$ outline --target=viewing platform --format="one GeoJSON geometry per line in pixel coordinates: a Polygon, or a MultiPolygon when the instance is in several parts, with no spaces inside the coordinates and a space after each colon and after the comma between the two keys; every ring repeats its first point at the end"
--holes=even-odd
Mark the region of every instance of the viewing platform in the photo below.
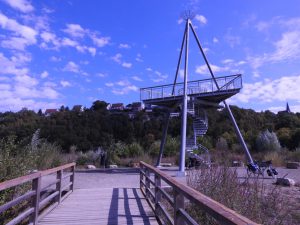
{"type": "MultiPolygon", "coordinates": [[[[237,75],[232,75],[220,77],[215,78],[220,89],[218,89],[213,79],[207,79],[192,81],[187,82],[187,92],[188,96],[200,100],[202,100],[217,104],[226,99],[238,93],[242,87],[242,74],[235,74],[237,75]]],[[[177,104],[181,102],[183,95],[183,91],[184,83],[178,83],[172,84],[150,87],[142,88],[140,90],[140,99],[147,105],[154,105],[172,107],[177,104]]]]}

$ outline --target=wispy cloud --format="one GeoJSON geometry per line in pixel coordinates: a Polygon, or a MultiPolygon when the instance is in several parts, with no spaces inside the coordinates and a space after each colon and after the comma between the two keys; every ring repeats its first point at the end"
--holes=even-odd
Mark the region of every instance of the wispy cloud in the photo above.
{"type": "Polygon", "coordinates": [[[136,81],[144,81],[138,76],[132,76],[131,78],[136,81]]]}
{"type": "Polygon", "coordinates": [[[132,67],[132,63],[126,62],[122,60],[122,55],[121,53],[117,53],[117,54],[111,57],[111,59],[115,62],[119,64],[123,67],[126,68],[130,68],[132,67]]]}
{"type": "MultiPolygon", "coordinates": [[[[230,67],[226,66],[223,67],[211,64],[210,66],[213,72],[216,73],[228,71],[230,70],[230,67]]],[[[196,66],[196,68],[195,72],[199,74],[208,75],[209,75],[209,71],[206,64],[200,66],[196,66]]]]}
{"type": "Polygon", "coordinates": [[[34,9],[34,8],[30,2],[26,0],[1,0],[5,2],[10,6],[15,9],[20,11],[24,13],[28,13],[33,11],[34,9]]]}
{"type": "Polygon", "coordinates": [[[199,22],[199,23],[204,25],[207,24],[207,20],[205,16],[198,14],[195,16],[195,20],[199,22]]]}
{"type": "Polygon", "coordinates": [[[137,62],[143,62],[142,55],[139,53],[138,53],[135,59],[137,62]]]}
{"type": "Polygon", "coordinates": [[[63,71],[69,72],[80,73],[79,65],[78,65],[72,61],[69,61],[65,66],[63,69],[63,71]]]}
{"type": "Polygon", "coordinates": [[[132,63],[124,62],[123,61],[122,66],[126,68],[131,68],[132,67],[132,63]]]}
{"type": "Polygon", "coordinates": [[[67,81],[63,80],[59,82],[61,83],[60,84],[64,87],[70,87],[71,85],[71,83],[67,81]]]}
{"type": "Polygon", "coordinates": [[[130,45],[125,43],[121,43],[120,45],[119,43],[119,48],[124,49],[129,49],[132,47],[130,45]]]}
{"type": "Polygon", "coordinates": [[[20,23],[13,19],[8,18],[8,17],[0,12],[0,24],[1,28],[9,31],[14,32],[2,43],[2,47],[14,48],[13,47],[13,43],[15,40],[18,51],[19,50],[24,50],[26,46],[31,45],[36,43],[37,41],[36,37],[38,33],[32,28],[28,26],[20,24],[20,23]]]}
{"type": "Polygon", "coordinates": [[[49,75],[50,74],[46,71],[43,71],[40,76],[42,79],[47,78],[49,75]]]}
{"type": "Polygon", "coordinates": [[[66,24],[66,27],[68,28],[63,29],[63,31],[73,37],[77,38],[81,38],[85,36],[85,35],[88,31],[82,28],[81,25],[77,24],[66,24]]]}
{"type": "Polygon", "coordinates": [[[253,83],[244,83],[241,93],[233,97],[233,100],[238,102],[247,103],[251,101],[258,101],[263,103],[277,101],[295,100],[300,101],[299,95],[300,97],[300,90],[298,86],[300,82],[300,75],[296,76],[284,76],[278,79],[271,80],[267,78],[266,80],[253,83]]]}

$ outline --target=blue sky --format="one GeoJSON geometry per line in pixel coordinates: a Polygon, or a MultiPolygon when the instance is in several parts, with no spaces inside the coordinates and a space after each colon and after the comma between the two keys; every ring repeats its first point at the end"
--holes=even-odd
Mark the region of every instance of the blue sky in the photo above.
{"type": "MultiPolygon", "coordinates": [[[[184,28],[184,22],[179,15],[188,8],[197,15],[192,21],[214,72],[218,76],[242,73],[244,87],[241,93],[230,99],[229,103],[245,108],[251,108],[258,111],[270,109],[275,112],[284,109],[287,100],[292,111],[300,112],[300,0],[280,1],[267,1],[249,0],[245,1],[173,0],[158,1],[132,0],[89,1],[75,0],[63,1],[59,0],[39,1],[17,0],[0,0],[0,111],[17,111],[25,107],[36,110],[50,108],[57,108],[63,105],[71,107],[77,103],[89,107],[97,99],[112,103],[119,102],[128,103],[139,100],[139,88],[167,84],[173,81],[184,28]]],[[[204,79],[209,77],[194,40],[191,40],[190,49],[189,79],[204,79]]]]}

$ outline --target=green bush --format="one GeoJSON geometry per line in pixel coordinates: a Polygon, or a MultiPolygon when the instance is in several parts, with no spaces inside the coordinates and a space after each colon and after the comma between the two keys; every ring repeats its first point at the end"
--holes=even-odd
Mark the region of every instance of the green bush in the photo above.
{"type": "Polygon", "coordinates": [[[269,151],[279,151],[281,148],[280,144],[276,135],[274,132],[271,132],[267,130],[266,131],[259,133],[259,134],[256,140],[256,146],[257,150],[264,152],[269,151]]]}

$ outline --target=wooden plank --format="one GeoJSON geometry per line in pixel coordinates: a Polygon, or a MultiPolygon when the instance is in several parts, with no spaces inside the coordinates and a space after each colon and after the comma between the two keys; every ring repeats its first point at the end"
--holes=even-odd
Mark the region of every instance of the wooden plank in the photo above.
{"type": "Polygon", "coordinates": [[[70,164],[66,164],[61,166],[46,170],[40,172],[42,176],[48,175],[56,172],[62,170],[73,167],[77,164],[75,163],[68,163],[70,164]]]}
{"type": "Polygon", "coordinates": [[[36,192],[34,191],[30,191],[26,193],[25,194],[18,197],[9,202],[8,202],[5,204],[1,206],[0,207],[0,214],[10,208],[30,198],[34,195],[35,195],[36,192]]]}
{"type": "Polygon", "coordinates": [[[137,225],[141,224],[156,225],[158,224],[154,213],[138,188],[101,188],[99,189],[77,189],[51,212],[45,216],[39,221],[39,225],[83,225],[106,224],[137,224],[137,225]]]}
{"type": "Polygon", "coordinates": [[[36,172],[38,173],[35,173],[20,177],[6,181],[5,181],[1,183],[0,184],[0,191],[22,184],[26,182],[28,182],[40,176],[40,172],[36,172]]]}

